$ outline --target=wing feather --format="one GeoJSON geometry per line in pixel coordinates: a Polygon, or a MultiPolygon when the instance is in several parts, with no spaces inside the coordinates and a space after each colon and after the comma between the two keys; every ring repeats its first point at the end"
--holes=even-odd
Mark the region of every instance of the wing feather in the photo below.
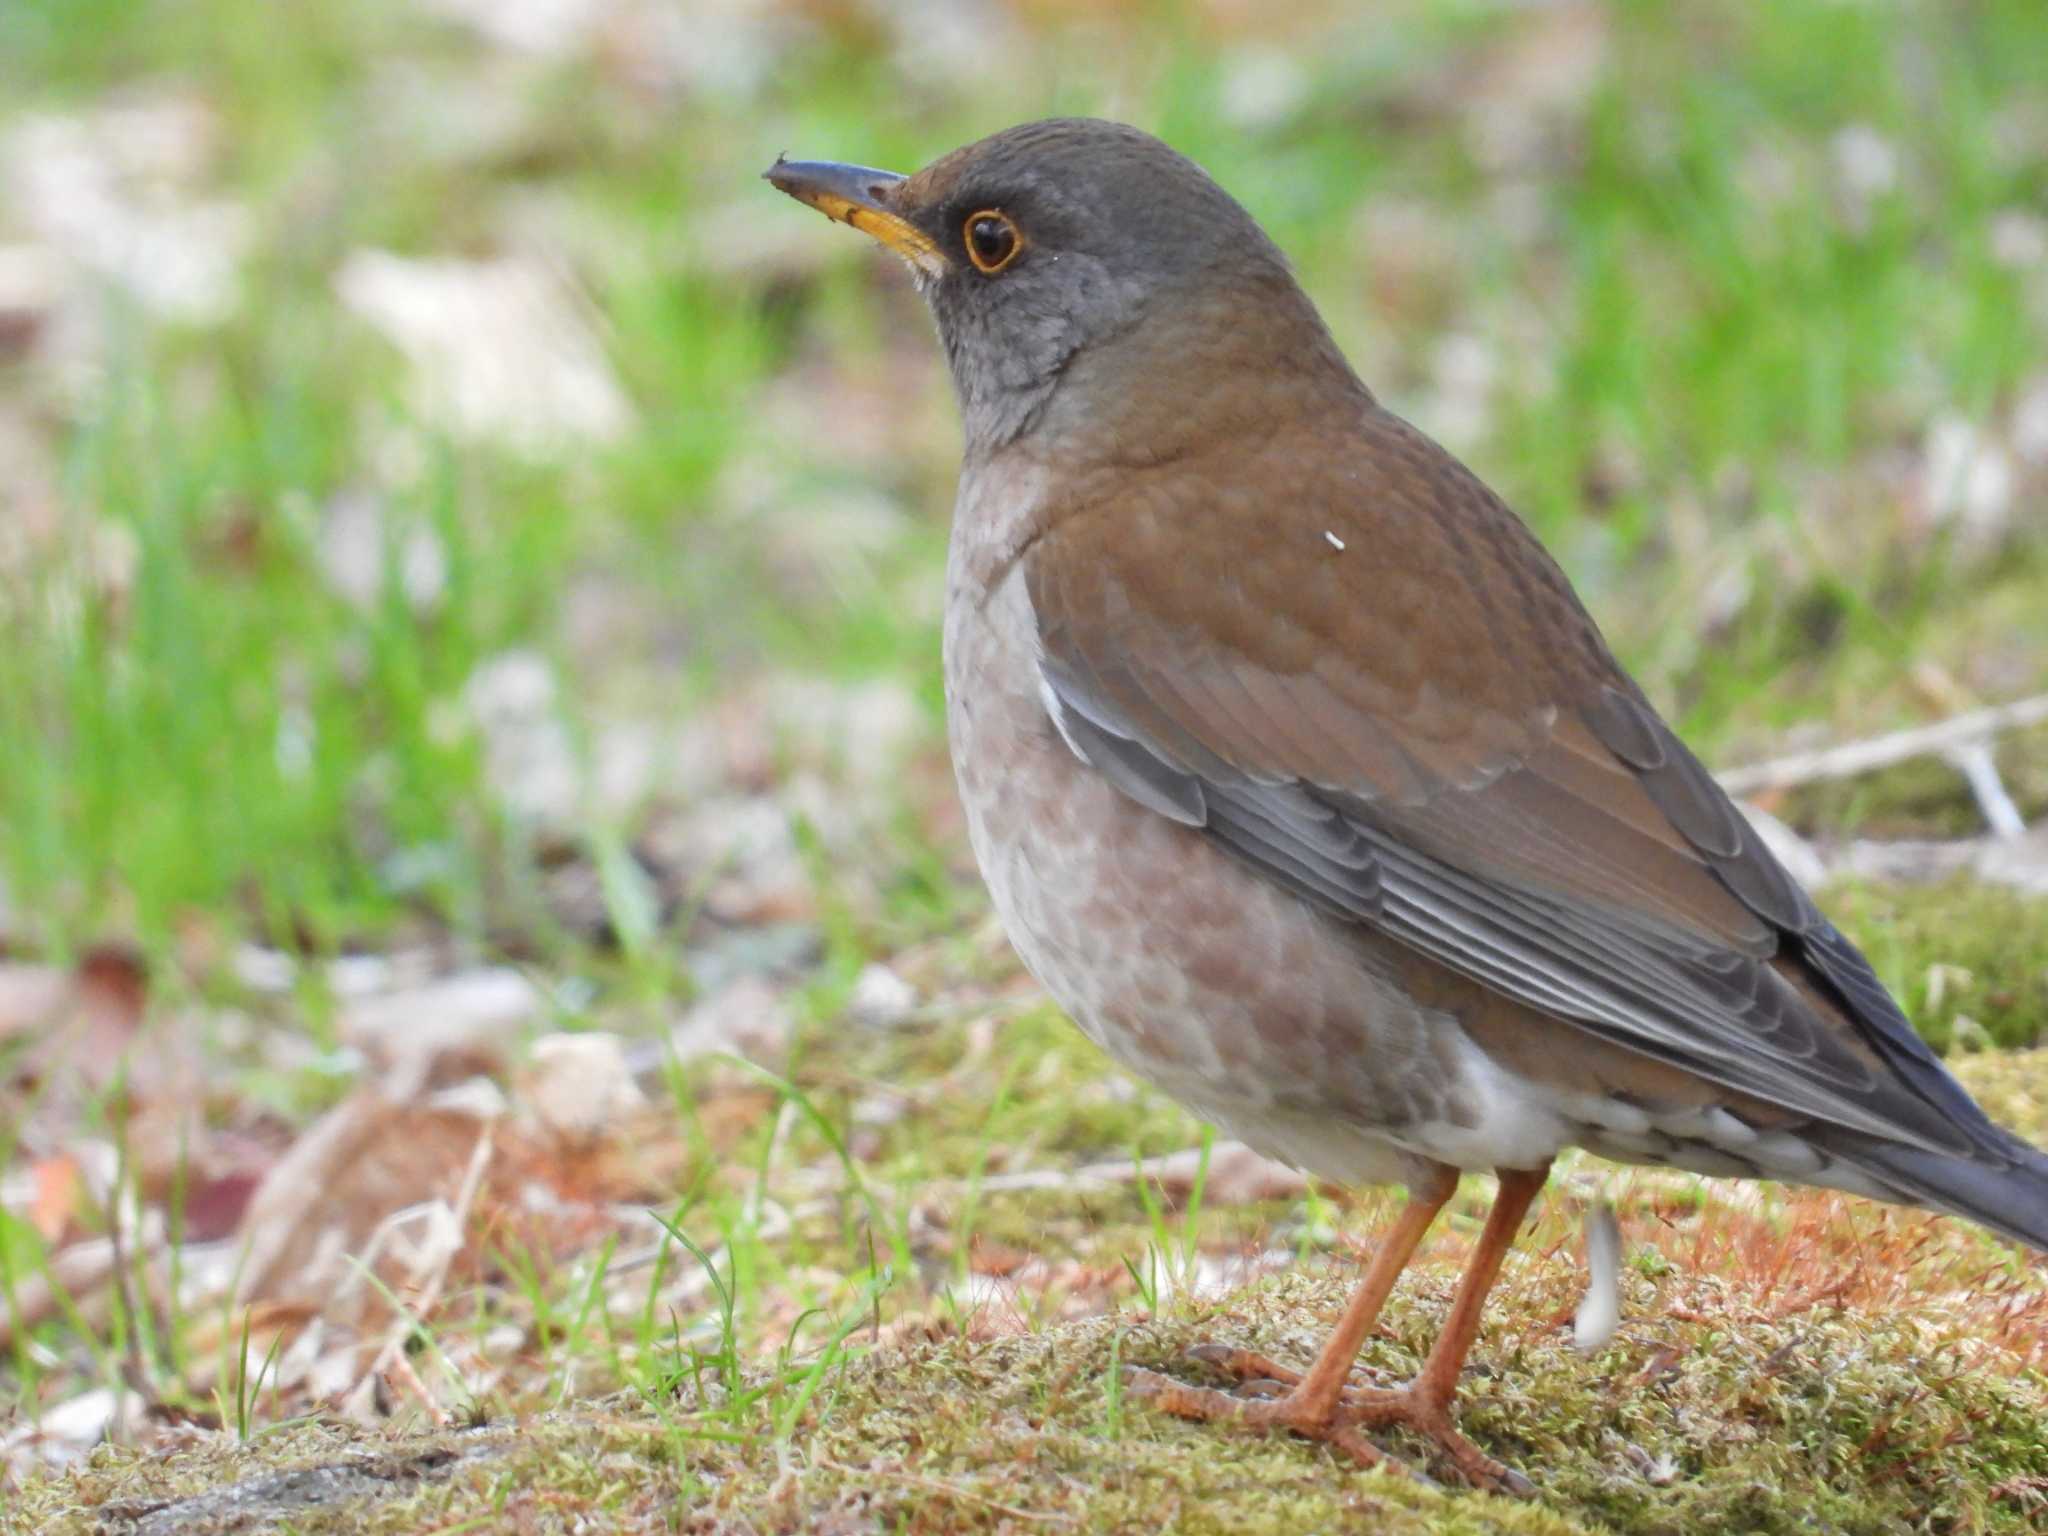
{"type": "MultiPolygon", "coordinates": [[[[1068,745],[1136,802],[1204,833],[1267,877],[1342,920],[1367,925],[1456,972],[1587,1033],[1842,1131],[1941,1153],[2010,1158],[2014,1143],[1988,1121],[1913,1032],[1860,954],[1823,918],[1715,782],[1619,670],[1561,574],[1496,498],[1426,438],[1383,414],[1364,423],[1358,455],[1306,509],[1278,507],[1264,537],[1327,551],[1321,530],[1343,522],[1349,547],[1369,552],[1376,463],[1424,464],[1434,522],[1385,533],[1412,541],[1403,562],[1433,572],[1433,591],[1405,595],[1390,567],[1355,558],[1347,581],[1319,566],[1294,577],[1278,555],[1253,556],[1204,610],[1161,578],[1158,518],[1124,529],[1081,512],[1051,527],[1022,566],[1039,629],[1042,683],[1068,745]],[[1272,646],[1260,646],[1256,609],[1280,603],[1287,619],[1272,646]],[[1428,667],[1418,626],[1425,617],[1443,664],[1428,667]],[[1396,454],[1375,450],[1374,436],[1398,438],[1396,454]]],[[[1224,515],[1195,496],[1188,521],[1224,515]]]]}

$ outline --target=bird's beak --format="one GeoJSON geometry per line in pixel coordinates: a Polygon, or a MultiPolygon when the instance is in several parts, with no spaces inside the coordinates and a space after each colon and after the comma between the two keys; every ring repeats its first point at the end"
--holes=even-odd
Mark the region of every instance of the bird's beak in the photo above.
{"type": "Polygon", "coordinates": [[[780,158],[763,176],[779,190],[835,219],[856,227],[891,248],[923,276],[943,277],[949,262],[929,236],[887,206],[886,199],[906,178],[896,173],[858,166],[827,162],[795,162],[780,158]]]}

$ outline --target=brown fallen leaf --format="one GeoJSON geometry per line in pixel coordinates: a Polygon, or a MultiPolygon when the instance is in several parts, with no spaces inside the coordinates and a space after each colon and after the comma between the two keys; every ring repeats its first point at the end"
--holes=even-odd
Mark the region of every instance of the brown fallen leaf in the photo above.
{"type": "Polygon", "coordinates": [[[113,1070],[139,1025],[148,993],[148,975],[139,955],[121,946],[105,945],[89,949],[74,968],[14,962],[0,963],[0,1039],[23,1034],[36,1036],[33,1053],[24,1068],[47,1071],[55,1061],[73,1056],[98,1074],[101,1082],[111,1081],[113,1070]]]}
{"type": "Polygon", "coordinates": [[[55,1155],[71,1150],[88,1109],[118,1083],[126,1090],[125,1113],[149,1101],[188,1099],[190,1066],[175,1046],[180,1024],[174,1018],[153,1019],[145,1029],[149,982],[140,956],[124,947],[108,944],[88,951],[73,968],[0,962],[0,1042],[12,1037],[26,1041],[0,1071],[0,1117],[14,1125],[17,1148],[30,1156],[55,1155]]]}
{"type": "Polygon", "coordinates": [[[263,1300],[310,1304],[331,1320],[359,1323],[388,1313],[385,1288],[402,1297],[412,1280],[403,1243],[390,1243],[382,1253],[369,1252],[374,1234],[396,1213],[452,1199],[490,1122],[469,1107],[439,1107],[420,1101],[395,1102],[372,1088],[347,1098],[309,1129],[269,1173],[248,1203],[240,1232],[247,1251],[236,1299],[242,1304],[263,1300]]]}

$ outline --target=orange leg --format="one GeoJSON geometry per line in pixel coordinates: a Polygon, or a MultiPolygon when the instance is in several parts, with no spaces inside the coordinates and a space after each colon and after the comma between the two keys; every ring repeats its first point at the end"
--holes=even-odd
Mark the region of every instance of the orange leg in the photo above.
{"type": "Polygon", "coordinates": [[[1419,1375],[1406,1387],[1391,1391],[1346,1391],[1346,1384],[1356,1356],[1394,1284],[1455,1186],[1455,1175],[1446,1167],[1427,1189],[1414,1190],[1334,1332],[1305,1376],[1249,1352],[1205,1347],[1196,1354],[1241,1379],[1252,1375],[1290,1388],[1281,1396],[1257,1400],[1187,1385],[1148,1371],[1132,1370],[1129,1389],[1177,1415],[1208,1420],[1231,1419],[1288,1429],[1332,1444],[1367,1466],[1388,1460],[1360,1431],[1362,1427],[1404,1425],[1434,1442],[1472,1485],[1497,1491],[1533,1493],[1529,1481],[1483,1453],[1455,1429],[1450,1412],[1457,1380],[1476,1336],[1484,1301],[1548,1171],[1505,1170],[1483,1233],[1462,1278],[1447,1321],[1419,1375]]]}

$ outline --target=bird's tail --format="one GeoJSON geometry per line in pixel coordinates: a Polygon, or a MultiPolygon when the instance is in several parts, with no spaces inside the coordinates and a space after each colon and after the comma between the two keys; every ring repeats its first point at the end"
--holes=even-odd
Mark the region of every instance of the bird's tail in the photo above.
{"type": "Polygon", "coordinates": [[[1857,1136],[1853,1145],[1836,1144],[1840,1156],[1884,1185],[1897,1190],[1900,1200],[1951,1212],[2040,1251],[2048,1252],[2048,1155],[2013,1137],[2002,1161],[1939,1153],[1877,1138],[1857,1136]]]}

